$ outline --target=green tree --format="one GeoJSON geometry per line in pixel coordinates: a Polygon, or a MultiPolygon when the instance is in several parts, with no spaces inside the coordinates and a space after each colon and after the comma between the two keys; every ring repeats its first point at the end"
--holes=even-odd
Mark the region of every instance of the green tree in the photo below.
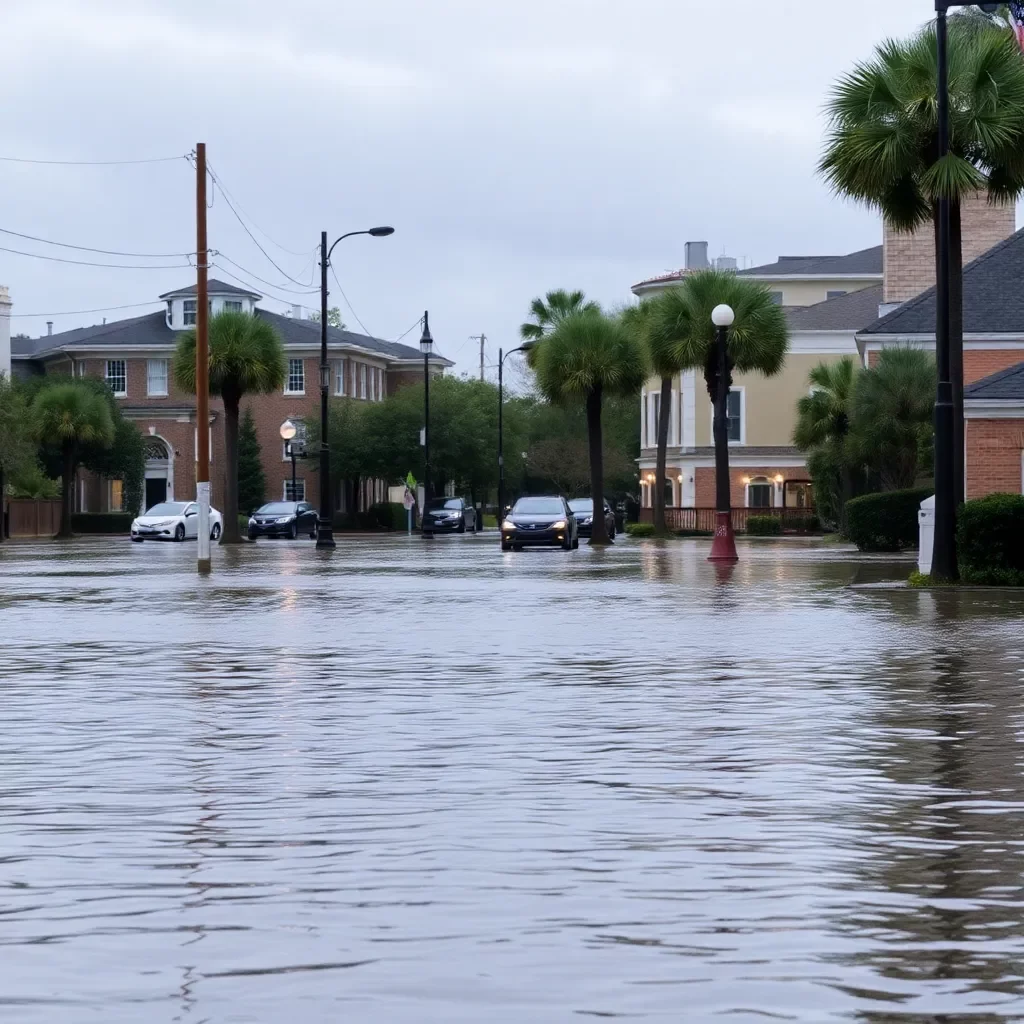
{"type": "MultiPolygon", "coordinates": [[[[342,318],[341,312],[339,307],[329,307],[327,315],[327,322],[329,327],[343,330],[347,327],[342,318]]],[[[309,318],[311,321],[319,323],[321,318],[321,312],[318,310],[311,313],[309,318]]]]}
{"type": "Polygon", "coordinates": [[[951,200],[951,349],[955,408],[954,454],[958,495],[963,493],[963,349],[961,201],[982,191],[994,202],[1014,202],[1024,191],[1024,60],[1010,30],[977,15],[949,19],[950,155],[938,158],[936,36],[930,26],[907,41],[889,40],[878,47],[872,60],[860,64],[838,81],[828,105],[830,126],[820,172],[838,194],[872,205],[896,230],[911,231],[932,220],[938,242],[940,198],[951,200]]]}
{"type": "Polygon", "coordinates": [[[251,404],[246,409],[240,427],[238,447],[238,498],[240,511],[244,514],[249,514],[261,506],[266,501],[266,484],[261,455],[261,447],[258,440],[251,404]]]}
{"type": "Polygon", "coordinates": [[[837,362],[819,364],[812,369],[809,378],[811,393],[799,401],[797,424],[794,433],[794,443],[808,455],[808,465],[815,483],[816,501],[819,514],[836,522],[842,534],[846,534],[845,505],[853,496],[854,464],[849,442],[854,392],[857,369],[853,358],[845,357],[837,362]]]}
{"type": "Polygon", "coordinates": [[[72,496],[72,485],[83,447],[90,445],[108,446],[113,443],[115,432],[109,408],[101,395],[83,379],[58,379],[38,392],[32,403],[31,415],[37,439],[59,446],[61,457],[61,475],[62,505],[59,538],[71,538],[72,496]]]}
{"type": "MultiPolygon", "coordinates": [[[[538,386],[549,401],[561,404],[581,403],[586,409],[591,476],[591,495],[596,503],[605,496],[602,423],[602,410],[605,396],[631,396],[637,394],[645,381],[647,372],[646,354],[633,335],[626,330],[619,319],[607,316],[598,309],[586,309],[568,315],[561,319],[539,348],[536,363],[538,386]]],[[[595,517],[591,545],[607,545],[609,541],[602,517],[595,517]]]]}
{"type": "MultiPolygon", "coordinates": [[[[566,318],[580,312],[600,312],[600,306],[595,302],[586,300],[585,293],[580,290],[569,291],[558,289],[547,293],[544,297],[534,298],[530,306],[530,319],[520,326],[520,336],[523,341],[539,342],[547,336],[566,318]]],[[[533,370],[536,366],[540,345],[536,345],[526,353],[526,364],[533,370]]]]}
{"type": "Polygon", "coordinates": [[[21,392],[5,374],[0,374],[0,543],[4,540],[4,521],[7,486],[12,476],[34,467],[35,449],[28,419],[26,402],[21,392]]]}
{"type": "Polygon", "coordinates": [[[933,408],[936,385],[936,369],[934,357],[920,350],[905,348],[883,349],[876,366],[858,373],[854,387],[853,410],[849,442],[853,458],[878,476],[883,490],[904,490],[914,487],[920,471],[929,466],[931,457],[933,408]]]}
{"type": "MultiPolygon", "coordinates": [[[[225,415],[225,503],[221,544],[242,543],[238,515],[238,445],[240,401],[247,394],[270,394],[283,388],[286,374],[286,362],[282,342],[276,330],[257,315],[226,311],[212,318],[209,325],[209,393],[222,397],[225,415]]],[[[174,358],[175,379],[183,390],[196,393],[196,334],[190,330],[179,339],[174,358]]]]}

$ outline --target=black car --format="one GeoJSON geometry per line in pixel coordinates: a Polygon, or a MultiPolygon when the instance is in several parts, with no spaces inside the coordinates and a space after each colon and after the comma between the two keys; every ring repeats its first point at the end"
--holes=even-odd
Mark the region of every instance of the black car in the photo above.
{"type": "Polygon", "coordinates": [[[577,523],[565,499],[559,496],[522,497],[514,505],[501,527],[501,545],[503,551],[520,550],[527,545],[559,546],[566,550],[578,549],[579,539],[577,523]]]}
{"type": "Polygon", "coordinates": [[[256,511],[248,520],[248,537],[251,541],[261,536],[272,537],[286,537],[294,539],[305,532],[312,540],[317,538],[318,516],[316,511],[308,502],[293,502],[281,501],[266,504],[256,511]]]}
{"type": "Polygon", "coordinates": [[[425,537],[444,533],[465,533],[467,525],[467,510],[464,501],[459,498],[440,498],[430,500],[422,519],[421,530],[425,537]]]}
{"type": "MultiPolygon", "coordinates": [[[[588,537],[592,536],[594,509],[594,502],[589,498],[582,498],[569,501],[569,506],[577,521],[579,536],[588,537]]],[[[608,502],[604,501],[603,505],[607,536],[610,540],[614,540],[616,533],[616,518],[608,502]]]]}

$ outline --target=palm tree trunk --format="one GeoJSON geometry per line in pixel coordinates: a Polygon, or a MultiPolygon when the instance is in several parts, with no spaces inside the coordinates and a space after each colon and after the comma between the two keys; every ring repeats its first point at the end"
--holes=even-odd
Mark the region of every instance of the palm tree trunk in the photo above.
{"type": "Polygon", "coordinates": [[[591,546],[603,546],[610,544],[603,512],[604,485],[603,470],[603,445],[601,416],[602,412],[602,394],[600,385],[588,394],[586,403],[591,479],[591,495],[594,506],[594,513],[592,531],[590,542],[591,546]]]}
{"type": "Polygon", "coordinates": [[[74,446],[70,443],[63,445],[62,454],[62,495],[60,525],[57,535],[57,539],[69,539],[73,536],[71,528],[74,467],[74,446]]]}
{"type": "Polygon", "coordinates": [[[657,453],[655,491],[653,505],[653,518],[655,531],[660,534],[666,532],[665,491],[668,434],[670,425],[671,413],[672,378],[664,375],[661,380],[660,411],[657,426],[657,453]]]}
{"type": "Polygon", "coordinates": [[[223,396],[225,428],[225,493],[221,544],[239,544],[244,542],[239,528],[238,511],[238,448],[240,396],[226,391],[223,396]]]}
{"type": "Polygon", "coordinates": [[[951,225],[950,240],[952,273],[950,283],[950,347],[954,413],[954,486],[957,505],[965,501],[965,439],[964,416],[964,359],[963,336],[963,292],[962,269],[963,259],[961,206],[958,200],[951,203],[951,225]]]}
{"type": "Polygon", "coordinates": [[[847,506],[853,495],[853,480],[850,465],[844,464],[841,470],[841,490],[839,524],[840,534],[845,538],[848,534],[847,506]]]}

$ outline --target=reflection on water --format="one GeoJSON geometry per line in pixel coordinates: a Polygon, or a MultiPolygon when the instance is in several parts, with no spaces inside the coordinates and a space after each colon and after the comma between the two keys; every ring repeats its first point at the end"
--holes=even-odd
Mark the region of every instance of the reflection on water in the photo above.
{"type": "Polygon", "coordinates": [[[847,584],[906,576],[912,566],[846,556],[808,544],[742,546],[739,566],[716,574],[702,542],[622,544],[609,551],[499,553],[495,545],[470,536],[430,545],[407,539],[346,541],[327,559],[306,543],[216,553],[216,574],[197,582],[188,547],[85,542],[62,549],[6,545],[0,552],[0,765],[0,1020],[49,1023],[203,1021],[557,1022],[582,1018],[913,1022],[1024,1020],[1024,918],[1021,750],[1024,600],[1003,593],[855,591],[847,584]]]}

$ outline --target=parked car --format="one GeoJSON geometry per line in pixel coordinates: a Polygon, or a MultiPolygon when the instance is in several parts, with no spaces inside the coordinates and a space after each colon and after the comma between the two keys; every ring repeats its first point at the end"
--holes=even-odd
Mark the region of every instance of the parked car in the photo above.
{"type": "MultiPolygon", "coordinates": [[[[581,498],[569,501],[569,506],[577,521],[579,537],[588,537],[592,535],[594,511],[594,502],[589,498],[581,498]]],[[[608,537],[613,540],[616,535],[616,517],[609,503],[604,501],[603,506],[606,529],[608,537]]]]}
{"type": "Polygon", "coordinates": [[[461,498],[439,498],[430,500],[422,518],[421,531],[426,536],[444,533],[465,533],[470,512],[461,498]]]}
{"type": "MultiPolygon", "coordinates": [[[[152,507],[133,521],[131,528],[131,541],[140,542],[149,539],[183,541],[187,538],[196,538],[198,534],[199,507],[197,502],[162,502],[152,507]]],[[[211,506],[210,511],[210,537],[215,541],[220,538],[222,531],[222,514],[211,506]]]]}
{"type": "Polygon", "coordinates": [[[301,532],[309,535],[310,539],[316,539],[318,527],[318,515],[315,509],[307,502],[278,501],[265,504],[249,518],[247,534],[250,541],[262,536],[269,537],[285,537],[295,540],[301,532]]]}
{"type": "Polygon", "coordinates": [[[565,550],[579,548],[578,526],[566,500],[560,496],[520,497],[501,526],[501,545],[503,551],[520,550],[524,547],[537,545],[560,546],[565,550]]]}

